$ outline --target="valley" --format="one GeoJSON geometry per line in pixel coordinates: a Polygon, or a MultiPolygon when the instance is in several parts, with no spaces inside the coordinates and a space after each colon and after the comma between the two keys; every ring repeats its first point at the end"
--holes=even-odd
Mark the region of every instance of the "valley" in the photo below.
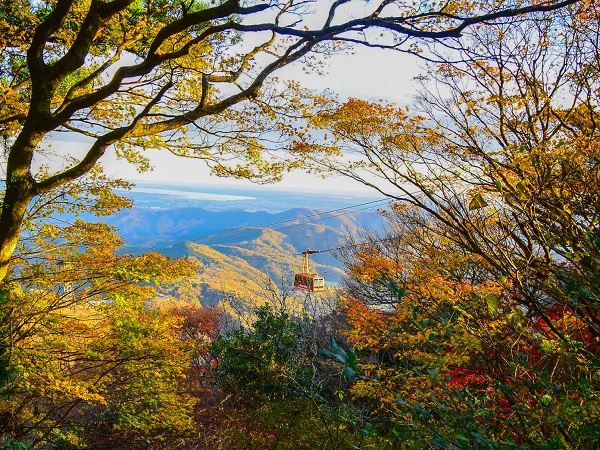
{"type": "Polygon", "coordinates": [[[178,296],[186,296],[189,302],[196,298],[203,304],[210,305],[217,304],[224,295],[233,293],[247,298],[260,297],[260,283],[268,279],[278,280],[285,285],[291,286],[294,273],[301,271],[301,252],[309,248],[324,251],[311,257],[311,267],[326,278],[326,285],[331,287],[339,283],[344,274],[343,264],[336,259],[334,252],[327,251],[344,245],[345,239],[365,228],[380,229],[383,221],[375,211],[322,211],[310,208],[295,208],[280,212],[232,210],[212,211],[196,207],[165,209],[134,208],[106,221],[116,227],[126,243],[122,253],[142,254],[149,251],[154,251],[173,258],[195,258],[203,269],[189,282],[185,293],[178,292],[178,296]]]}

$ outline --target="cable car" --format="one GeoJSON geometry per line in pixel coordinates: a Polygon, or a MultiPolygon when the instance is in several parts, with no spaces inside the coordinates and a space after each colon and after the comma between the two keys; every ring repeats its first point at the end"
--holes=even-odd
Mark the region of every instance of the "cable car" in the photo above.
{"type": "Polygon", "coordinates": [[[301,253],[303,255],[302,272],[295,274],[294,281],[294,287],[310,292],[320,292],[324,291],[324,278],[316,272],[311,272],[309,268],[309,254],[319,253],[319,251],[307,249],[307,251],[301,253]]]}

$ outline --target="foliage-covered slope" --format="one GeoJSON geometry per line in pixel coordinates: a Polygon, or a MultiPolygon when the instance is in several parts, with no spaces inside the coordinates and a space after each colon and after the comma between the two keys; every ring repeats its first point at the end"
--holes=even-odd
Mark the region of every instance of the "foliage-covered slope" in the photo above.
{"type": "MultiPolygon", "coordinates": [[[[349,212],[342,215],[325,214],[313,209],[292,209],[279,214],[239,211],[213,212],[195,208],[167,210],[134,209],[110,221],[120,231],[128,245],[127,251],[143,252],[151,248],[167,256],[178,257],[192,256],[201,260],[204,266],[204,276],[210,280],[211,287],[218,289],[224,278],[236,278],[249,282],[269,276],[276,278],[288,277],[301,269],[301,252],[308,248],[324,250],[336,248],[346,238],[364,226],[381,227],[381,221],[375,213],[361,212],[349,212]]],[[[311,257],[312,267],[326,276],[328,282],[338,283],[344,266],[328,251],[311,257]]],[[[229,292],[238,283],[227,284],[229,292]]]]}

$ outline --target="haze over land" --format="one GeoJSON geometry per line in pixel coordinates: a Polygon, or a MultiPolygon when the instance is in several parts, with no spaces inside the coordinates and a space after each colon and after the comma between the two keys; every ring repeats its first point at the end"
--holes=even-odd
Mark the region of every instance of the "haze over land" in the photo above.
{"type": "Polygon", "coordinates": [[[122,251],[142,254],[148,251],[156,251],[171,257],[193,257],[201,261],[204,268],[198,275],[200,282],[210,287],[210,293],[204,288],[202,301],[213,304],[219,295],[224,277],[233,278],[238,285],[243,281],[248,284],[267,276],[277,279],[283,276],[288,279],[301,268],[301,252],[309,248],[324,251],[312,258],[312,267],[325,276],[329,286],[339,283],[344,271],[343,263],[327,250],[342,246],[347,238],[365,228],[381,229],[382,221],[376,210],[385,207],[388,199],[324,193],[311,193],[271,189],[183,185],[151,183],[140,183],[130,191],[121,193],[133,199],[136,203],[132,209],[123,211],[120,215],[106,218],[106,222],[117,227],[126,244],[122,251]]]}

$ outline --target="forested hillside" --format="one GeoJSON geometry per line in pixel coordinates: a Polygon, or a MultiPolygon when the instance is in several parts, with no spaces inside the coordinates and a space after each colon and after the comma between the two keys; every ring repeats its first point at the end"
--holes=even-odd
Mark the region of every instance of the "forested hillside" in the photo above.
{"type": "Polygon", "coordinates": [[[251,212],[240,210],[232,210],[220,212],[207,211],[199,208],[165,209],[157,210],[135,208],[123,212],[118,216],[106,218],[106,222],[117,227],[128,248],[154,249],[188,241],[212,245],[227,245],[231,243],[248,242],[259,239],[263,230],[271,230],[285,236],[296,250],[311,248],[329,248],[338,244],[341,237],[346,236],[364,228],[381,229],[382,219],[374,212],[356,212],[352,211],[330,212],[309,208],[296,208],[281,213],[251,212]]]}
{"type": "MultiPolygon", "coordinates": [[[[237,290],[222,281],[237,277],[237,284],[243,281],[251,284],[251,280],[267,276],[277,279],[283,277],[290,283],[294,273],[301,271],[301,252],[308,248],[322,250],[334,249],[342,245],[347,237],[365,229],[380,230],[383,225],[382,217],[374,212],[362,212],[344,211],[340,213],[298,208],[280,213],[235,211],[213,212],[195,208],[156,210],[147,210],[135,208],[107,221],[117,227],[126,244],[121,251],[139,253],[153,250],[170,257],[196,257],[203,267],[198,276],[211,290],[209,295],[205,289],[204,301],[213,304],[226,285],[229,291],[237,290]]],[[[313,268],[326,275],[328,285],[335,285],[339,283],[343,274],[343,263],[327,250],[313,258],[313,268]]]]}

